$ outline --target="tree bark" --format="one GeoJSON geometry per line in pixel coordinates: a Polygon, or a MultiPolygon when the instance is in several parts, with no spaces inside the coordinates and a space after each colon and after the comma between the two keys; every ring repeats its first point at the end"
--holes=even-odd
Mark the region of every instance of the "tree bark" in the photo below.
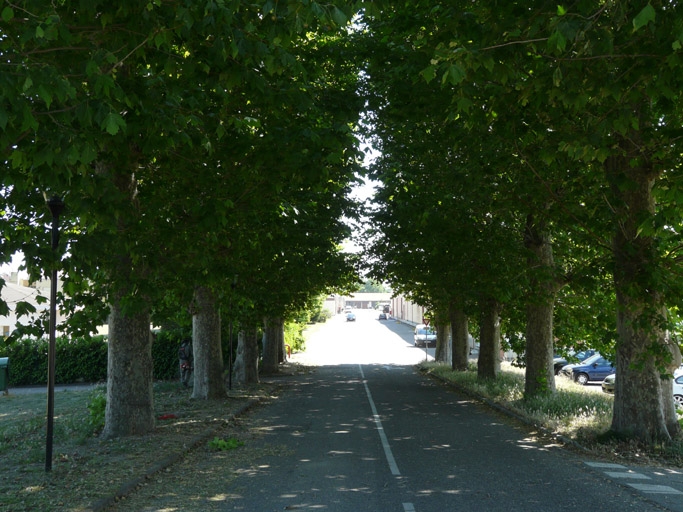
{"type": "Polygon", "coordinates": [[[500,365],[501,361],[500,354],[501,345],[500,336],[500,319],[501,305],[497,300],[490,298],[483,301],[481,305],[480,338],[480,349],[478,363],[478,379],[495,379],[500,371],[500,365]]]}
{"type": "Polygon", "coordinates": [[[255,328],[242,330],[238,334],[237,352],[233,372],[233,379],[237,386],[245,386],[259,382],[258,361],[258,347],[257,332],[255,328]]]}
{"type": "Polygon", "coordinates": [[[152,337],[150,329],[150,316],[148,307],[132,313],[124,313],[121,303],[117,299],[112,302],[109,320],[107,393],[105,413],[105,426],[101,435],[104,439],[146,434],[154,430],[155,424],[153,401],[153,378],[152,337]]]}
{"type": "Polygon", "coordinates": [[[449,363],[449,349],[448,345],[450,326],[443,316],[439,312],[435,317],[435,323],[434,327],[436,331],[437,337],[435,351],[435,361],[445,363],[449,363]]]}
{"type": "Polygon", "coordinates": [[[264,319],[263,348],[263,365],[262,369],[264,374],[273,374],[278,372],[280,360],[279,354],[281,345],[284,345],[284,323],[283,318],[275,317],[264,319]]]}
{"type": "Polygon", "coordinates": [[[656,176],[650,164],[641,160],[641,166],[634,166],[627,155],[630,143],[622,140],[621,144],[625,154],[607,159],[605,168],[613,197],[612,201],[616,219],[613,249],[615,266],[614,277],[618,312],[617,325],[616,374],[613,418],[611,428],[618,436],[636,439],[648,445],[671,441],[665,410],[673,396],[664,397],[660,371],[666,365],[663,352],[670,357],[667,347],[666,332],[661,329],[666,311],[658,279],[656,239],[641,227],[647,222],[651,222],[654,206],[652,190],[656,176]]]}
{"type": "Polygon", "coordinates": [[[223,398],[227,395],[223,377],[224,367],[221,340],[221,324],[220,313],[214,292],[208,288],[199,286],[195,289],[194,300],[193,328],[194,384],[192,398],[199,399],[214,399],[223,398]]]}
{"type": "Polygon", "coordinates": [[[457,304],[452,303],[449,308],[449,313],[452,337],[452,369],[459,371],[467,370],[468,366],[469,346],[469,331],[467,315],[463,311],[457,304]]]}
{"type": "Polygon", "coordinates": [[[530,214],[527,218],[524,240],[525,246],[530,253],[527,263],[531,286],[530,297],[526,309],[526,364],[524,397],[528,398],[541,394],[555,392],[555,380],[553,364],[553,351],[554,347],[553,324],[554,306],[557,286],[554,277],[554,265],[553,252],[549,234],[543,221],[539,221],[530,214]]]}

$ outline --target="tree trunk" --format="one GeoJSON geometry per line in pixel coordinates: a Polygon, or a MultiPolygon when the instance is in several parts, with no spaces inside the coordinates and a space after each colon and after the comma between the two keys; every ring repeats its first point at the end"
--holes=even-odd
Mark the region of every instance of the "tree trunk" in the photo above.
{"type": "Polygon", "coordinates": [[[556,294],[556,286],[554,278],[554,264],[552,247],[549,234],[543,221],[538,222],[530,214],[527,218],[524,240],[525,247],[531,252],[527,262],[531,286],[530,297],[526,309],[526,364],[524,397],[529,398],[539,394],[555,392],[555,379],[553,363],[553,352],[554,346],[553,325],[554,305],[556,294]]]}
{"type": "Polygon", "coordinates": [[[259,382],[258,361],[258,347],[257,332],[255,328],[244,330],[239,332],[238,337],[237,352],[233,372],[233,379],[238,386],[245,386],[259,382]]]}
{"type": "Polygon", "coordinates": [[[278,348],[278,359],[279,363],[283,363],[287,361],[286,350],[284,330],[284,320],[280,326],[278,335],[279,339],[278,348]]]}
{"type": "Polygon", "coordinates": [[[439,312],[435,317],[435,323],[434,327],[436,331],[437,337],[435,351],[435,361],[445,363],[449,363],[449,353],[448,346],[450,326],[443,316],[439,312]]]}
{"type": "MultiPolygon", "coordinates": [[[[654,206],[652,188],[656,175],[649,164],[642,162],[640,167],[632,165],[628,156],[620,156],[607,159],[606,171],[613,197],[612,203],[616,218],[613,245],[615,267],[614,276],[618,313],[617,324],[616,375],[613,419],[611,428],[617,435],[636,439],[648,445],[671,441],[665,409],[672,396],[663,397],[663,389],[660,370],[667,365],[661,354],[672,355],[666,348],[666,334],[661,328],[666,312],[658,276],[656,239],[647,231],[642,229],[646,222],[651,222],[654,206]]],[[[622,140],[624,152],[628,151],[628,143],[622,140]]]]}
{"type": "Polygon", "coordinates": [[[453,302],[449,308],[449,313],[452,336],[452,369],[459,371],[467,370],[468,366],[469,346],[469,331],[467,315],[453,302]]]}
{"type": "Polygon", "coordinates": [[[264,321],[263,346],[263,365],[262,369],[264,374],[273,374],[278,372],[280,360],[279,354],[280,350],[280,346],[284,344],[284,322],[282,318],[266,318],[264,321]]]}
{"type": "Polygon", "coordinates": [[[501,307],[498,301],[494,299],[485,299],[481,305],[480,338],[480,349],[478,363],[478,379],[495,379],[500,371],[500,365],[501,361],[500,352],[501,348],[500,335],[500,315],[501,307]]]}
{"type": "Polygon", "coordinates": [[[155,424],[153,402],[153,378],[152,337],[150,329],[150,317],[148,308],[139,309],[134,313],[124,313],[121,303],[116,298],[111,306],[109,321],[107,394],[105,413],[105,426],[101,434],[104,439],[146,434],[154,430],[155,424]]]}
{"type": "Polygon", "coordinates": [[[221,342],[221,323],[220,314],[215,295],[208,287],[196,287],[194,297],[195,312],[192,319],[194,366],[194,384],[192,398],[199,399],[218,399],[226,396],[226,390],[223,377],[224,367],[221,342]]]}

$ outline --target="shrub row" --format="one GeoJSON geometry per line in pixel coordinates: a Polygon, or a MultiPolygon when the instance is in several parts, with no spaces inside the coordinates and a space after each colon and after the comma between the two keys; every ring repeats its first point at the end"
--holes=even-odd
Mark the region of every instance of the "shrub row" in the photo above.
{"type": "MultiPolygon", "coordinates": [[[[55,384],[67,384],[83,382],[93,383],[106,381],[107,373],[107,340],[105,336],[96,336],[89,338],[75,338],[57,337],[55,343],[55,384]]],[[[9,357],[9,386],[34,385],[47,385],[48,353],[49,343],[47,339],[23,339],[10,345],[0,346],[0,357],[9,357]]],[[[154,368],[154,379],[159,380],[171,380],[178,377],[178,366],[177,351],[182,336],[174,332],[161,331],[155,337],[152,347],[152,353],[154,368]]]]}

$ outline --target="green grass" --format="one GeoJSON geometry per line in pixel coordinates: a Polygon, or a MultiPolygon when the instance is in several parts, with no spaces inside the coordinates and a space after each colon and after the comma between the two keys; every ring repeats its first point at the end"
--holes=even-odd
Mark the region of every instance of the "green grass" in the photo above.
{"type": "Polygon", "coordinates": [[[231,447],[238,432],[232,426],[232,417],[244,404],[271,395],[273,387],[265,384],[242,390],[233,390],[228,398],[217,400],[193,400],[190,392],[175,381],[154,383],[154,413],[157,419],[154,431],[144,435],[105,440],[98,437],[104,403],[91,389],[55,392],[52,471],[45,472],[47,393],[0,395],[0,465],[3,469],[3,476],[0,480],[0,509],[20,512],[38,510],[69,510],[73,512],[84,512],[100,499],[111,496],[132,477],[140,476],[168,455],[179,455],[200,436],[212,431],[227,444],[217,446],[223,450],[231,447]]]}
{"type": "MultiPolygon", "coordinates": [[[[502,364],[501,371],[497,379],[480,381],[477,377],[476,365],[471,365],[467,372],[453,371],[448,364],[430,362],[421,365],[424,370],[443,379],[451,382],[461,389],[499,404],[532,422],[543,427],[552,432],[589,445],[594,445],[610,429],[613,409],[613,396],[602,392],[598,393],[564,378],[556,378],[556,393],[540,396],[525,400],[523,396],[524,386],[524,370],[506,363],[502,364]]],[[[667,458],[676,465],[683,463],[683,441],[678,440],[665,449],[667,458]]]]}
{"type": "MultiPolygon", "coordinates": [[[[10,395],[0,398],[0,455],[11,453],[25,463],[35,463],[44,458],[45,454],[47,414],[47,398],[46,393],[23,395],[10,395]]],[[[53,441],[55,445],[67,444],[72,447],[80,445],[93,436],[93,430],[90,426],[89,418],[90,414],[86,405],[88,391],[64,391],[55,393],[53,429],[53,441]]]]}

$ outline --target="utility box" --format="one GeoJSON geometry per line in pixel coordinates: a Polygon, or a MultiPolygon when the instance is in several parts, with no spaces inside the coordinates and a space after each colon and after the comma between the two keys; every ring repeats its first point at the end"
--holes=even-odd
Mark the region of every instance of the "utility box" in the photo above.
{"type": "Polygon", "coordinates": [[[9,362],[9,357],[4,357],[0,359],[0,391],[7,392],[8,388],[9,374],[9,368],[8,370],[9,362]]]}

